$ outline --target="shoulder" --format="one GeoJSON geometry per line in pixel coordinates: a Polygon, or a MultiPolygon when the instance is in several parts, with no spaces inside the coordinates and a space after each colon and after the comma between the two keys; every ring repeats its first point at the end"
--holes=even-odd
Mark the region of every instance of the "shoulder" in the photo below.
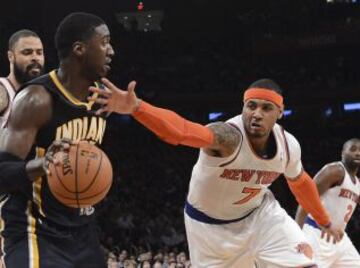
{"type": "Polygon", "coordinates": [[[230,142],[230,143],[234,141],[238,143],[242,137],[242,134],[240,129],[234,124],[230,122],[223,122],[217,121],[219,122],[214,122],[207,125],[208,128],[212,130],[216,137],[220,139],[224,139],[224,143],[230,142]]]}
{"type": "Polygon", "coordinates": [[[51,103],[51,96],[44,86],[36,84],[31,84],[22,89],[16,96],[14,100],[14,103],[15,107],[20,104],[26,107],[34,107],[35,109],[40,108],[47,105],[51,103]]]}
{"type": "Polygon", "coordinates": [[[41,122],[45,119],[50,116],[51,112],[51,108],[52,100],[51,96],[47,90],[41,85],[36,85],[32,84],[23,88],[15,97],[12,109],[12,113],[9,122],[25,124],[29,120],[35,123],[41,122]]]}
{"type": "Polygon", "coordinates": [[[3,85],[0,80],[0,113],[2,116],[4,112],[9,105],[9,95],[7,90],[4,85],[3,85]]]}
{"type": "Polygon", "coordinates": [[[0,81],[0,94],[3,94],[1,95],[6,94],[7,96],[7,90],[4,84],[0,81]]]}
{"type": "Polygon", "coordinates": [[[290,154],[294,154],[300,153],[301,155],[301,147],[299,142],[295,136],[287,131],[283,129],[282,130],[284,135],[285,141],[288,147],[290,154]]]}
{"type": "Polygon", "coordinates": [[[345,175],[345,170],[343,166],[340,162],[333,162],[325,165],[320,171],[320,172],[328,174],[330,174],[335,177],[343,178],[345,175]]]}
{"type": "Polygon", "coordinates": [[[236,126],[229,123],[223,122],[215,122],[207,125],[208,128],[213,132],[214,136],[214,140],[213,144],[204,150],[207,154],[220,157],[226,157],[232,154],[237,147],[240,143],[242,139],[242,135],[240,130],[236,126]]]}

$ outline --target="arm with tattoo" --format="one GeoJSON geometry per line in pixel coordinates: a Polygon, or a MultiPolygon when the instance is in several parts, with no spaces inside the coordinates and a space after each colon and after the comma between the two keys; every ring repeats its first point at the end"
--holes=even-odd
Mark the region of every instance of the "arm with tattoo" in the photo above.
{"type": "Polygon", "coordinates": [[[229,124],[222,122],[215,122],[206,126],[214,133],[214,139],[213,144],[206,148],[204,148],[204,152],[212,156],[222,157],[226,157],[231,155],[236,149],[240,143],[242,138],[241,132],[234,127],[229,124]]]}

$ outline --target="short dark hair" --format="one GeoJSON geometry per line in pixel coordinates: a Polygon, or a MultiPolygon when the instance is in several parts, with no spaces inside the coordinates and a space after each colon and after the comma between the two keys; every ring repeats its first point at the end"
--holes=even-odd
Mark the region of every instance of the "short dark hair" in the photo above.
{"type": "Polygon", "coordinates": [[[262,88],[272,90],[276,92],[281,95],[283,94],[283,92],[280,86],[274,81],[270,79],[266,78],[262,79],[260,79],[252,83],[249,87],[250,88],[262,88]]]}
{"type": "Polygon", "coordinates": [[[95,28],[105,23],[101,18],[93,14],[81,12],[76,12],[70,14],[63,19],[60,23],[56,31],[55,38],[55,46],[57,50],[58,56],[60,60],[66,58],[70,54],[73,44],[77,41],[86,41],[90,39],[93,35],[95,31],[95,28]]]}
{"type": "Polygon", "coordinates": [[[8,48],[9,50],[13,50],[16,44],[19,40],[20,38],[29,37],[35,37],[40,39],[40,37],[34,32],[30,30],[26,29],[23,29],[18,31],[14,33],[13,33],[9,39],[8,44],[8,48]]]}
{"type": "Polygon", "coordinates": [[[358,138],[352,138],[348,140],[343,144],[343,146],[342,150],[346,150],[344,149],[351,144],[356,143],[360,143],[360,139],[358,138]]]}

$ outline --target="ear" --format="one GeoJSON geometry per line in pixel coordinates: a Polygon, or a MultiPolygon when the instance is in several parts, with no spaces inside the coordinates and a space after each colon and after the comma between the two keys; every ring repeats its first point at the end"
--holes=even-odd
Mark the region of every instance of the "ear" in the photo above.
{"type": "Polygon", "coordinates": [[[15,59],[14,54],[14,52],[10,50],[8,50],[7,53],[8,59],[11,64],[13,64],[15,59]]]}
{"type": "Polygon", "coordinates": [[[282,118],[283,117],[283,113],[284,109],[283,107],[279,109],[279,111],[278,120],[282,118]]]}
{"type": "Polygon", "coordinates": [[[73,44],[72,49],[72,50],[75,55],[80,57],[84,55],[86,51],[86,47],[84,43],[79,41],[77,41],[73,44]]]}

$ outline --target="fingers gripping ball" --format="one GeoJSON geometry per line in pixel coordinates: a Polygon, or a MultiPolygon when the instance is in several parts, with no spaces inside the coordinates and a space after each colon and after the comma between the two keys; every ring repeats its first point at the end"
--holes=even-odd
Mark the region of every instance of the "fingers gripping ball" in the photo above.
{"type": "Polygon", "coordinates": [[[107,194],[112,184],[113,173],[111,164],[106,154],[99,148],[85,141],[80,141],[80,142],[70,147],[69,152],[58,151],[54,156],[54,158],[59,160],[61,164],[55,165],[51,162],[49,166],[50,175],[48,175],[48,184],[51,191],[55,198],[62,203],[67,206],[75,208],[79,208],[88,207],[101,201],[107,194]]]}

